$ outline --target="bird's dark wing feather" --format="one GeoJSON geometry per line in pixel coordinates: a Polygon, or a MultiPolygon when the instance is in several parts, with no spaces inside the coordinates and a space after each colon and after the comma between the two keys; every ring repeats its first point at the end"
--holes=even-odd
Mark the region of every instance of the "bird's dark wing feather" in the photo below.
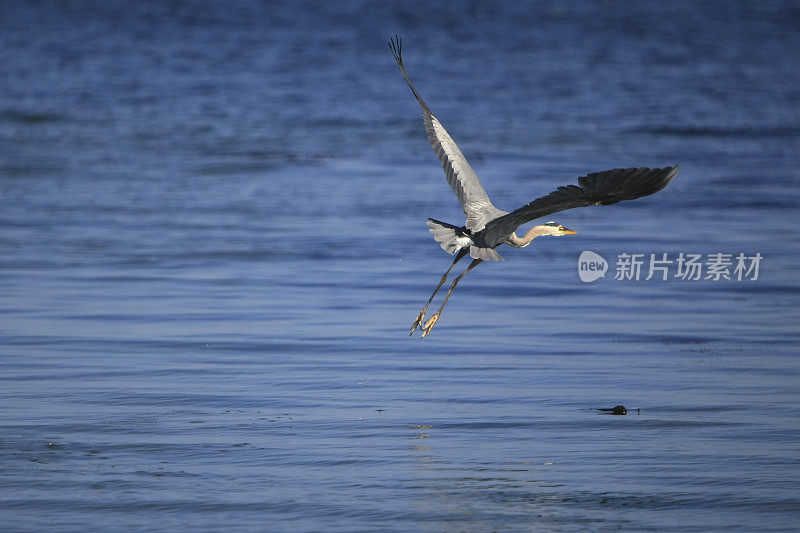
{"type": "Polygon", "coordinates": [[[476,231],[482,229],[486,222],[507,213],[494,207],[477,176],[456,144],[414,87],[404,67],[401,52],[401,42],[399,38],[389,40],[389,46],[402,74],[423,111],[423,121],[429,141],[443,167],[447,182],[456,195],[467,217],[466,227],[476,231]]]}
{"type": "Polygon", "coordinates": [[[485,245],[492,247],[499,245],[522,224],[564,210],[579,207],[595,205],[610,205],[626,200],[630,200],[653,194],[664,188],[679,171],[678,165],[670,167],[657,169],[639,168],[617,169],[589,174],[578,179],[578,185],[570,185],[559,187],[548,195],[541,197],[514,211],[489,222],[481,233],[481,239],[485,245]]]}

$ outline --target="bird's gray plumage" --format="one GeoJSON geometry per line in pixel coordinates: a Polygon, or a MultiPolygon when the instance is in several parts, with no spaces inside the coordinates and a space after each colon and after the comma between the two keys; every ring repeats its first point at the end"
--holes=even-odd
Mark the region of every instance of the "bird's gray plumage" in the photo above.
{"type": "Polygon", "coordinates": [[[445,175],[449,185],[456,195],[467,218],[465,227],[473,231],[477,231],[483,228],[487,222],[507,213],[496,208],[491,202],[476,174],[456,144],[417,91],[405,70],[402,58],[401,40],[390,41],[390,48],[401,72],[423,111],[422,116],[428,139],[443,167],[445,175]]]}
{"type": "Polygon", "coordinates": [[[458,147],[416,90],[407,73],[402,60],[400,40],[397,36],[389,41],[389,47],[402,74],[423,111],[423,120],[429,141],[443,167],[448,183],[455,193],[467,218],[465,225],[461,227],[429,218],[427,223],[434,238],[444,250],[456,257],[410,328],[412,334],[419,327],[423,330],[422,338],[429,334],[460,279],[484,260],[502,260],[495,248],[503,244],[521,248],[529,245],[533,238],[544,235],[565,235],[577,233],[553,222],[532,227],[521,239],[515,232],[522,224],[563,210],[592,205],[609,205],[650,195],[663,189],[679,171],[678,165],[662,168],[634,168],[618,169],[588,174],[578,179],[578,185],[563,186],[509,213],[496,208],[491,202],[475,173],[458,147]],[[472,262],[452,283],[438,311],[423,324],[427,309],[455,265],[467,254],[473,258],[472,262]]]}
{"type": "MultiPolygon", "coordinates": [[[[429,141],[442,165],[448,182],[460,202],[467,219],[464,227],[472,232],[469,248],[470,255],[476,259],[503,260],[494,248],[502,244],[521,225],[532,220],[563,210],[590,205],[607,205],[652,194],[664,188],[678,171],[678,166],[657,169],[641,168],[617,169],[589,174],[578,179],[579,186],[571,185],[564,186],[510,213],[500,210],[492,204],[479,179],[454,141],[435,116],[416,89],[407,73],[403,63],[401,41],[397,38],[389,41],[389,47],[404,78],[422,109],[423,120],[429,141]]],[[[463,241],[455,230],[456,226],[429,219],[428,225],[436,240],[445,251],[452,254],[459,250],[463,241]]]]}
{"type": "Polygon", "coordinates": [[[630,200],[653,194],[664,188],[679,171],[679,165],[669,167],[652,169],[648,168],[637,168],[617,169],[589,174],[578,179],[578,185],[570,185],[559,187],[548,195],[538,198],[514,211],[489,221],[483,230],[472,237],[477,245],[492,248],[502,244],[521,225],[533,220],[561,211],[578,207],[597,205],[611,205],[621,201],[630,200]]]}

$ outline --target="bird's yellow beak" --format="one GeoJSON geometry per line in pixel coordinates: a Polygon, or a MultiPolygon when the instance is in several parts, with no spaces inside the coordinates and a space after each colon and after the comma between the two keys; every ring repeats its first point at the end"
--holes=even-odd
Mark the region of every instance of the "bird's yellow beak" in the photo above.
{"type": "Polygon", "coordinates": [[[577,234],[577,232],[573,230],[568,229],[563,227],[561,227],[560,230],[562,234],[567,235],[573,235],[577,234]]]}

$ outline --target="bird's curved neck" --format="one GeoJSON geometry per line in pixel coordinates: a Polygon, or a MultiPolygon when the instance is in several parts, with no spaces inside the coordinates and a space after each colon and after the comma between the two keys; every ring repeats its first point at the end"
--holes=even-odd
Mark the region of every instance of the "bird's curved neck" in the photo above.
{"type": "Polygon", "coordinates": [[[546,234],[549,229],[545,226],[534,226],[521,238],[514,232],[510,235],[507,240],[509,244],[515,247],[521,248],[529,245],[534,238],[546,234]]]}

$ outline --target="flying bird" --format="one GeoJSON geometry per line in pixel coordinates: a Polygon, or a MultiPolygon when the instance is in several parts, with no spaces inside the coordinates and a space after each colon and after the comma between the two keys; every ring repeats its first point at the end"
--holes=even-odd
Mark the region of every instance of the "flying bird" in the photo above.
{"type": "Polygon", "coordinates": [[[459,281],[470,271],[485,260],[503,260],[495,249],[504,244],[517,248],[528,246],[535,237],[572,235],[577,233],[553,221],[534,226],[521,237],[516,234],[517,228],[526,223],[563,210],[586,206],[615,204],[625,200],[631,200],[656,193],[665,187],[679,171],[678,165],[664,168],[630,168],[591,173],[578,179],[578,185],[566,185],[511,212],[500,210],[492,204],[479,179],[456,144],[417,91],[406,71],[402,57],[402,40],[397,35],[387,43],[404,78],[422,109],[423,123],[430,143],[443,167],[446,178],[462,207],[466,218],[465,224],[460,226],[429,218],[427,223],[434,238],[448,254],[456,254],[453,262],[444,274],[433,293],[412,324],[410,335],[420,328],[424,337],[428,335],[440,317],[445,305],[459,281]],[[428,308],[455,265],[468,254],[474,260],[452,283],[438,311],[423,323],[428,308]]]}

